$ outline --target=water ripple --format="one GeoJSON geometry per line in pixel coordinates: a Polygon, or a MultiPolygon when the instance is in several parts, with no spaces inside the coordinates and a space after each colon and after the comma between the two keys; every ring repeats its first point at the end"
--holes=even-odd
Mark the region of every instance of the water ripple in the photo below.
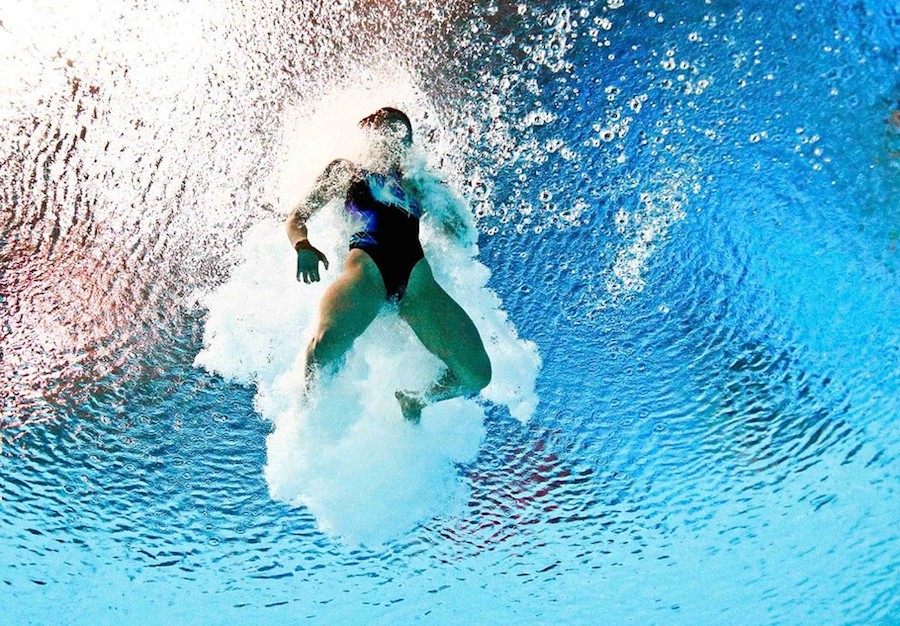
{"type": "Polygon", "coordinates": [[[735,2],[684,5],[619,2],[520,3],[416,2],[267,5],[203,3],[123,4],[114,12],[21,2],[0,11],[0,55],[6,75],[0,125],[0,523],[4,616],[30,607],[44,624],[60,621],[53,607],[72,606],[72,620],[90,622],[115,605],[125,619],[163,613],[186,622],[202,614],[280,624],[308,615],[322,622],[361,621],[520,621],[682,623],[888,623],[897,612],[897,384],[900,362],[896,245],[897,131],[886,121],[897,106],[895,12],[883,1],[813,7],[792,3],[752,10],[735,2]],[[422,141],[434,147],[436,161],[471,202],[492,284],[521,335],[538,343],[544,364],[537,417],[525,425],[488,406],[487,436],[475,461],[457,468],[471,493],[459,512],[431,520],[380,547],[349,546],[317,530],[311,514],[271,501],[262,473],[267,426],[253,408],[253,391],[194,369],[205,320],[194,295],[228,279],[248,227],[294,202],[275,179],[298,116],[315,118],[321,97],[384,76],[411,82],[422,141]],[[82,586],[85,572],[109,572],[112,591],[82,586]]]}

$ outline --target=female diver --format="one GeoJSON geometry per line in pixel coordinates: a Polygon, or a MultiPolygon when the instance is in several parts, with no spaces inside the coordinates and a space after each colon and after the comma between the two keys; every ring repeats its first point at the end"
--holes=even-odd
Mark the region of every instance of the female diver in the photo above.
{"type": "Polygon", "coordinates": [[[412,143],[412,127],[409,118],[397,109],[385,107],[360,121],[359,125],[369,134],[371,163],[365,169],[347,160],[334,160],[317,179],[310,193],[291,213],[285,223],[288,236],[297,254],[297,280],[309,283],[319,281],[319,261],[328,269],[328,259],[309,240],[306,222],[311,215],[334,198],[343,198],[345,210],[362,222],[362,227],[350,238],[350,250],[341,273],[326,291],[320,304],[318,327],[307,348],[307,381],[322,368],[336,364],[374,319],[387,299],[396,300],[399,314],[426,348],[442,360],[447,369],[425,390],[397,390],[395,394],[406,419],[418,423],[423,408],[430,403],[455,397],[475,395],[491,381],[491,365],[478,332],[470,317],[436,282],[419,241],[419,220],[427,209],[411,183],[405,179],[402,167],[412,143]]]}

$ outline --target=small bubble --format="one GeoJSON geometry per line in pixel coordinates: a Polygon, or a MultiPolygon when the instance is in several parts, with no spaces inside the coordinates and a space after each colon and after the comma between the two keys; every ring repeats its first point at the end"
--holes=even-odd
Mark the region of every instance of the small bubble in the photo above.
{"type": "Polygon", "coordinates": [[[558,150],[563,146],[563,140],[556,138],[546,141],[545,148],[548,152],[554,153],[558,150]]]}

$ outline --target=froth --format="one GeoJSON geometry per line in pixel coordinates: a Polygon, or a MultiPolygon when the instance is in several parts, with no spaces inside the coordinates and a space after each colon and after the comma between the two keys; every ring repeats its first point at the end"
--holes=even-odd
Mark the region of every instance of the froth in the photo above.
{"type": "MultiPolygon", "coordinates": [[[[534,343],[520,339],[501,307],[500,299],[486,286],[491,272],[477,260],[476,232],[469,210],[450,189],[419,164],[410,164],[410,180],[417,188],[431,214],[422,223],[422,243],[437,280],[473,318],[493,364],[493,380],[478,399],[457,399],[426,406],[419,426],[404,420],[394,394],[397,389],[422,389],[441,372],[442,363],[427,351],[389,303],[354,345],[338,373],[324,379],[305,397],[302,392],[304,371],[303,352],[316,323],[319,300],[346,258],[350,225],[337,201],[315,214],[308,224],[312,240],[332,261],[321,282],[307,285],[295,282],[295,261],[280,223],[270,221],[256,225],[245,234],[238,266],[224,284],[199,299],[208,310],[203,348],[195,363],[227,378],[257,385],[256,410],[274,424],[267,441],[266,478],[272,497],[311,510],[321,530],[364,544],[382,543],[436,516],[451,515],[465,501],[466,485],[459,466],[473,460],[483,436],[484,402],[506,405],[516,419],[528,420],[538,402],[534,389],[540,362],[534,343]]],[[[326,162],[331,155],[321,154],[317,160],[326,162]]]]}

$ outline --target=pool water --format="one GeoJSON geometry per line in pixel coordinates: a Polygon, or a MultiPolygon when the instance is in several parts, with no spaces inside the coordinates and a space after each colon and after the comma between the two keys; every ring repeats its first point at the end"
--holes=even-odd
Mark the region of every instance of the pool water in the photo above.
{"type": "MultiPolygon", "coordinates": [[[[900,121],[900,6],[893,0],[811,3],[604,0],[561,3],[433,1],[260,4],[234,2],[78,3],[14,0],[0,7],[0,609],[0,624],[506,624],[900,624],[898,456],[900,449],[900,121]],[[431,225],[426,248],[441,280],[474,316],[495,360],[495,384],[479,399],[434,406],[413,429],[390,403],[364,403],[396,379],[434,366],[387,309],[347,360],[360,390],[330,396],[313,409],[296,404],[294,375],[320,292],[293,282],[292,254],[278,224],[325,162],[358,149],[352,122],[386,103],[405,108],[414,122],[420,159],[465,198],[478,248],[442,240],[431,225]]],[[[340,254],[340,216],[325,212],[315,230],[340,254]]]]}

